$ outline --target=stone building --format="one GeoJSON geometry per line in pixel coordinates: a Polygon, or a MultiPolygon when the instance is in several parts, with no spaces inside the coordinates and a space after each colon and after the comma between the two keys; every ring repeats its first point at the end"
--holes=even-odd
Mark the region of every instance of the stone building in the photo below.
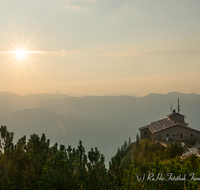
{"type": "Polygon", "coordinates": [[[189,142],[195,142],[195,141],[200,139],[200,131],[199,131],[188,126],[188,123],[185,122],[185,116],[179,113],[179,106],[178,109],[178,114],[174,109],[172,113],[168,115],[168,117],[157,121],[151,122],[152,123],[143,127],[139,128],[140,132],[140,138],[141,140],[145,138],[151,138],[153,142],[154,141],[159,141],[163,142],[170,141],[189,142]]]}

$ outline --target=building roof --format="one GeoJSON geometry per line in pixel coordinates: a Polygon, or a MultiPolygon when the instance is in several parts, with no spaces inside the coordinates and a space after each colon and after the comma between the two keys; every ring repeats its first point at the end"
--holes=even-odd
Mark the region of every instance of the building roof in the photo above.
{"type": "Polygon", "coordinates": [[[145,125],[147,126],[144,126],[138,129],[141,130],[145,129],[149,127],[149,125],[145,125]]]}
{"type": "Polygon", "coordinates": [[[185,117],[187,117],[179,113],[174,112],[166,116],[170,117],[175,115],[179,115],[185,117]]]}
{"type": "Polygon", "coordinates": [[[143,127],[139,128],[139,130],[143,130],[147,128],[149,129],[152,134],[166,129],[170,128],[174,126],[178,126],[176,125],[180,126],[193,130],[200,132],[200,131],[199,131],[188,126],[187,127],[187,123],[184,124],[180,123],[179,123],[175,121],[170,120],[170,118],[167,118],[160,120],[152,122],[152,123],[143,127]]]}

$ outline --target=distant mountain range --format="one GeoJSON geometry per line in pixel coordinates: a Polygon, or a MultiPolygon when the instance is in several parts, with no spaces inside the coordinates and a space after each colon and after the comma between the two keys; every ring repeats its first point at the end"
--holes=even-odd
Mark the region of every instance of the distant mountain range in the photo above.
{"type": "Polygon", "coordinates": [[[137,95],[132,93],[122,93],[118,92],[120,93],[116,93],[105,95],[106,96],[128,96],[137,97],[141,97],[137,95]]]}
{"type": "Polygon", "coordinates": [[[200,95],[194,94],[185,94],[176,92],[172,92],[167,94],[152,94],[142,97],[137,97],[121,95],[107,96],[94,96],[72,97],[66,94],[59,93],[47,94],[34,94],[25,96],[21,96],[8,92],[4,93],[0,92],[0,125],[7,125],[9,131],[14,132],[16,140],[24,135],[28,138],[31,134],[36,133],[40,135],[43,133],[50,139],[52,143],[58,142],[60,144],[71,145],[74,147],[78,145],[78,141],[82,140],[84,146],[88,149],[96,146],[106,157],[108,161],[116,152],[118,147],[122,145],[130,136],[132,140],[135,140],[136,135],[139,131],[138,128],[148,124],[153,121],[164,118],[170,113],[170,104],[173,103],[173,108],[177,108],[177,99],[180,99],[181,112],[180,113],[187,116],[186,121],[193,128],[200,130],[200,95]]]}

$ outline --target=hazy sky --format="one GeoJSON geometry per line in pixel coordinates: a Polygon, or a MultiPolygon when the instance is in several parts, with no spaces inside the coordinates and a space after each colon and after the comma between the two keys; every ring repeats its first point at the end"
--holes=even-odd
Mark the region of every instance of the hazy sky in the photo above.
{"type": "Polygon", "coordinates": [[[108,94],[117,92],[138,94],[142,96],[151,93],[167,93],[173,91],[179,91],[185,93],[200,93],[200,10],[200,0],[0,0],[0,87],[0,91],[8,91],[23,95],[31,93],[41,93],[59,90],[63,93],[91,94],[98,95],[108,94]],[[18,58],[15,53],[19,49],[25,50],[25,58],[18,58]]]}

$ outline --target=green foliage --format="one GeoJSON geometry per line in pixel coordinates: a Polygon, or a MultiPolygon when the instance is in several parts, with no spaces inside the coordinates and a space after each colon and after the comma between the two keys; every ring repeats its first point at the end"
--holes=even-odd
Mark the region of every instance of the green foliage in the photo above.
{"type": "Polygon", "coordinates": [[[188,186],[188,190],[197,190],[198,188],[198,182],[196,181],[189,181],[188,186]]]}
{"type": "MultiPolygon", "coordinates": [[[[158,142],[154,143],[149,139],[145,139],[141,141],[137,137],[136,143],[133,144],[132,149],[133,154],[132,159],[132,165],[128,169],[124,171],[123,178],[124,178],[123,183],[123,188],[126,189],[148,189],[146,190],[153,189],[151,190],[160,189],[170,189],[168,190],[175,189],[197,189],[198,183],[197,181],[189,181],[191,173],[195,173],[195,176],[200,177],[200,169],[199,162],[200,162],[199,158],[195,155],[190,156],[186,160],[182,160],[180,156],[181,156],[184,150],[179,143],[172,143],[166,148],[159,143],[158,142]],[[160,180],[160,178],[169,179],[170,172],[173,176],[171,177],[184,177],[183,174],[187,176],[185,180],[160,180]],[[147,180],[148,176],[152,177],[155,180],[147,180]],[[141,176],[138,179],[134,176],[141,176]]],[[[121,159],[121,163],[123,163],[123,159],[127,157],[127,155],[121,159]]]]}
{"type": "Polygon", "coordinates": [[[177,156],[181,156],[184,152],[185,151],[183,147],[182,148],[181,144],[176,142],[177,143],[172,143],[168,144],[165,154],[165,157],[168,158],[173,158],[177,156]]]}
{"type": "Polygon", "coordinates": [[[109,176],[111,180],[111,182],[109,182],[113,185],[110,185],[114,188],[112,189],[117,189],[122,187],[123,185],[124,170],[122,165],[121,162],[121,158],[119,154],[118,154],[110,160],[112,161],[110,162],[109,163],[109,176]]]}
{"type": "Polygon", "coordinates": [[[93,149],[86,154],[81,140],[77,149],[72,149],[69,145],[67,149],[64,145],[60,145],[59,148],[57,142],[50,148],[50,140],[47,140],[45,134],[40,137],[34,133],[26,142],[26,135],[19,139],[16,145],[12,144],[13,137],[13,133],[9,133],[6,126],[1,126],[0,131],[1,138],[0,149],[2,153],[0,153],[0,190],[25,189],[33,190],[38,189],[62,190],[69,189],[85,189],[89,190],[96,189],[108,189],[109,185],[108,179],[108,173],[105,164],[105,157],[99,152],[97,148],[93,149]]]}
{"type": "Polygon", "coordinates": [[[86,153],[81,141],[76,149],[69,146],[55,144],[50,147],[50,140],[46,138],[45,133],[40,137],[34,133],[27,141],[26,135],[19,139],[15,145],[13,141],[14,134],[7,131],[7,126],[1,126],[0,129],[0,187],[1,190],[14,190],[18,189],[27,190],[41,190],[45,189],[54,190],[80,190],[135,190],[144,189],[148,190],[175,189],[179,190],[186,189],[198,189],[199,181],[179,180],[181,181],[171,180],[158,180],[158,178],[169,178],[170,172],[174,176],[179,176],[184,174],[190,179],[194,173],[199,179],[200,175],[200,162],[199,157],[193,155],[184,160],[179,159],[184,149],[177,143],[171,144],[166,148],[158,143],[154,143],[147,139],[140,141],[138,134],[137,139],[135,143],[131,143],[131,140],[127,141],[118,149],[117,154],[113,157],[109,163],[109,169],[106,169],[104,156],[95,148],[86,153]],[[156,180],[147,180],[148,177],[156,180]]]}

